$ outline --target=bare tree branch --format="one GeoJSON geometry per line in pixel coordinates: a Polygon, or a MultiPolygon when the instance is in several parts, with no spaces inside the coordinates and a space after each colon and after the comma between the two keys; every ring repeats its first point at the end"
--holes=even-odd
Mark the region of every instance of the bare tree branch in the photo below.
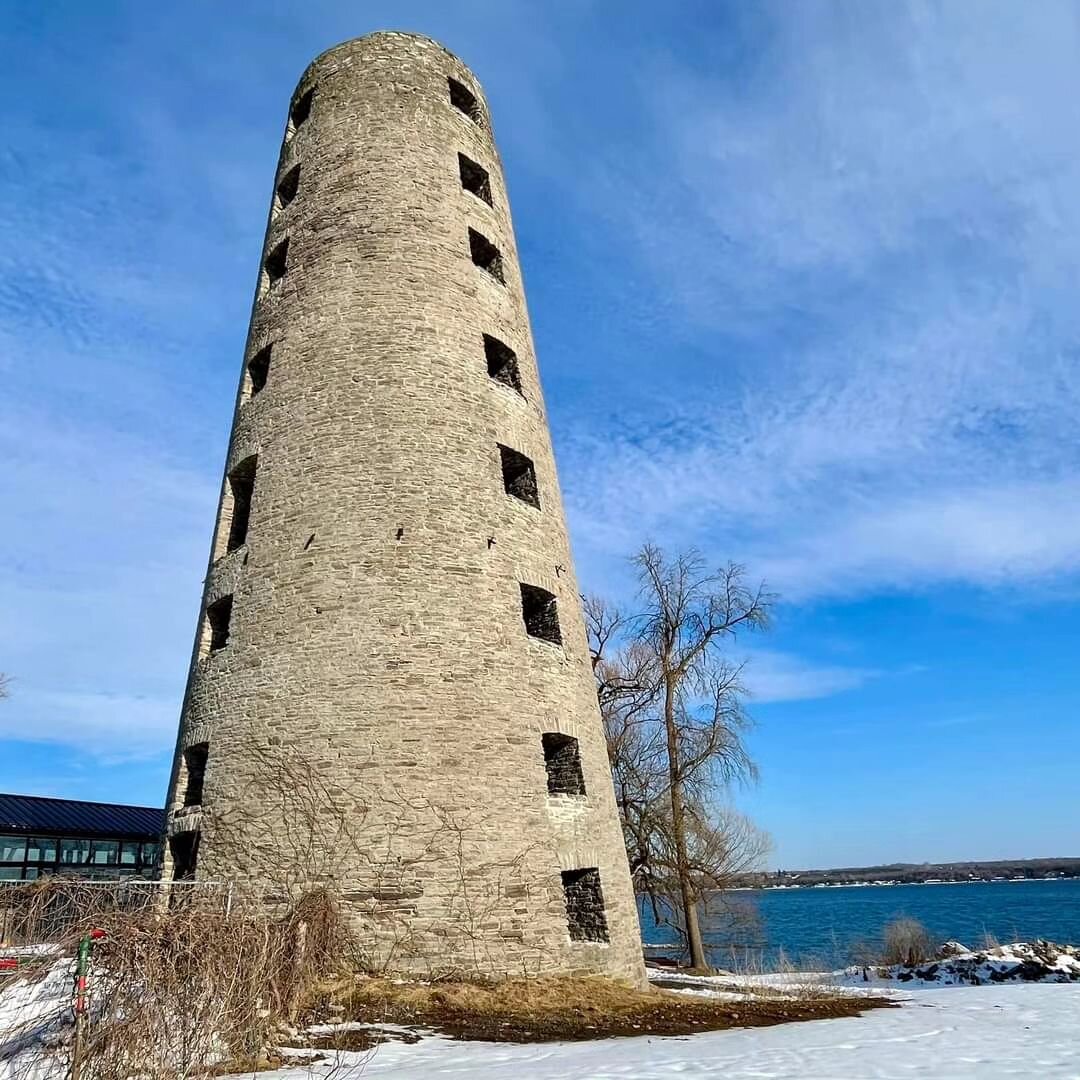
{"type": "Polygon", "coordinates": [[[648,898],[657,919],[674,926],[685,939],[693,967],[706,966],[697,912],[711,890],[723,889],[731,879],[765,857],[769,838],[744,817],[721,807],[720,795],[731,785],[757,780],[757,768],[744,743],[752,722],[746,708],[741,664],[730,660],[724,650],[741,633],[767,630],[774,598],[763,586],[748,587],[743,567],[732,563],[712,572],[694,549],[670,558],[659,548],[647,543],[632,560],[638,571],[640,611],[628,617],[598,597],[585,602],[598,693],[628,855],[637,890],[648,898]]]}

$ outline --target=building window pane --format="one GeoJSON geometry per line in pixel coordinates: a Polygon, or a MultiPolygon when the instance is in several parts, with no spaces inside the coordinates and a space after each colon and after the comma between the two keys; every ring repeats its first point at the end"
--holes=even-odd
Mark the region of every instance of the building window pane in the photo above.
{"type": "Polygon", "coordinates": [[[144,843],[142,849],[142,865],[145,867],[153,867],[159,862],[161,855],[161,843],[144,843]]]}
{"type": "Polygon", "coordinates": [[[0,862],[11,862],[15,861],[22,862],[24,858],[26,847],[26,838],[22,836],[5,835],[0,837],[0,862]]]}
{"type": "Polygon", "coordinates": [[[117,864],[119,853],[119,841],[94,841],[91,862],[96,865],[102,865],[113,866],[117,864]]]}
{"type": "Polygon", "coordinates": [[[37,838],[31,837],[28,842],[28,849],[27,858],[29,862],[55,862],[57,857],[57,840],[48,838],[37,838]]]}
{"type": "Polygon", "coordinates": [[[83,839],[63,839],[60,846],[60,862],[64,865],[76,865],[86,863],[89,857],[90,841],[83,839]]]}
{"type": "Polygon", "coordinates": [[[22,876],[22,866],[10,867],[0,866],[0,881],[17,880],[21,880],[22,876]]]}
{"type": "Polygon", "coordinates": [[[121,844],[120,861],[121,865],[128,866],[135,866],[138,862],[139,846],[139,842],[124,842],[121,844]]]}

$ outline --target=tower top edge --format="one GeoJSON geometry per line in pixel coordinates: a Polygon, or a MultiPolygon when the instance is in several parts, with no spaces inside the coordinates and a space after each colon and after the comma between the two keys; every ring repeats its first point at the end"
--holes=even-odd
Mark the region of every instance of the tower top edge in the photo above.
{"type": "Polygon", "coordinates": [[[395,30],[377,30],[369,33],[345,40],[324,50],[313,58],[304,71],[297,83],[298,89],[310,77],[312,72],[333,58],[362,52],[371,47],[396,43],[415,46],[420,50],[428,50],[439,53],[451,61],[463,72],[467,73],[477,89],[482,92],[479,82],[470,68],[455,54],[440,42],[419,32],[395,30]]]}

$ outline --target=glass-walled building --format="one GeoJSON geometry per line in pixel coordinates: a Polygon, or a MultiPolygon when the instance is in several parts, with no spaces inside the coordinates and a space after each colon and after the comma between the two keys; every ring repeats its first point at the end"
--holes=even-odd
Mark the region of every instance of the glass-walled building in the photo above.
{"type": "Polygon", "coordinates": [[[115,880],[136,875],[144,877],[154,876],[159,862],[164,815],[161,809],[0,793],[0,880],[33,880],[43,875],[60,874],[94,880],[115,880]]]}

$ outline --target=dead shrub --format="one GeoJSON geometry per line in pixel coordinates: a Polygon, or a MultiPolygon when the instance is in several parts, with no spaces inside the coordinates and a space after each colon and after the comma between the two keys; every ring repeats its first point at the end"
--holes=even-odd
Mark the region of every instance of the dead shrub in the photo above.
{"type": "MultiPolygon", "coordinates": [[[[82,1080],[178,1080],[264,1066],[283,1035],[294,1024],[310,993],[321,981],[343,974],[356,960],[359,952],[333,895],[325,890],[313,890],[279,910],[235,900],[229,907],[195,897],[166,911],[161,904],[146,904],[139,911],[98,909],[69,921],[69,934],[57,944],[70,956],[91,919],[107,936],[95,947],[88,1019],[80,1060],[82,1080]]],[[[52,1040],[58,1064],[69,1064],[72,1054],[72,1039],[52,1040]]],[[[38,895],[33,902],[66,908],[71,901],[62,899],[63,883],[55,882],[53,899],[38,895]]]]}
{"type": "Polygon", "coordinates": [[[887,925],[884,931],[884,943],[882,962],[886,965],[916,966],[933,958],[937,951],[937,943],[925,926],[917,920],[910,918],[900,918],[887,925]]]}

